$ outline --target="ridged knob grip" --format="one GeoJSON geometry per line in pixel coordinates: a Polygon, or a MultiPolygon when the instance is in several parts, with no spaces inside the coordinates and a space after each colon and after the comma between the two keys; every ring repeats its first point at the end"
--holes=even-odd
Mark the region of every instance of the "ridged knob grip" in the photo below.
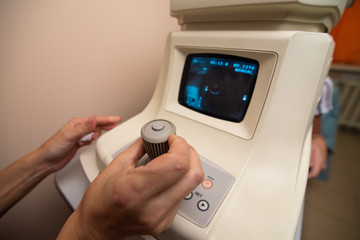
{"type": "Polygon", "coordinates": [[[142,127],[141,132],[141,136],[143,140],[145,149],[150,159],[153,159],[167,152],[169,149],[168,137],[172,134],[176,134],[176,130],[175,126],[172,122],[165,120],[161,119],[157,119],[149,122],[142,127]]]}

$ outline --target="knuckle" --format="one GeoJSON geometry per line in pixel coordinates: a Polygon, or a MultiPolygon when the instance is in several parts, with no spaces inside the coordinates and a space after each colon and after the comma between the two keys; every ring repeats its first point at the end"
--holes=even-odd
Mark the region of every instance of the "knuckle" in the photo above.
{"type": "Polygon", "coordinates": [[[80,123],[79,118],[71,118],[68,122],[68,124],[74,127],[77,127],[80,123]]]}
{"type": "Polygon", "coordinates": [[[185,139],[177,135],[170,135],[169,140],[171,140],[172,143],[179,144],[185,144],[187,143],[185,139]]]}
{"type": "Polygon", "coordinates": [[[172,162],[172,166],[175,171],[179,172],[183,172],[185,173],[189,171],[190,167],[190,162],[186,157],[186,156],[179,154],[172,154],[171,160],[172,162]]]}
{"type": "Polygon", "coordinates": [[[204,173],[202,169],[200,169],[198,170],[193,172],[193,176],[192,177],[196,185],[199,185],[204,179],[204,173]]]}
{"type": "Polygon", "coordinates": [[[156,230],[157,224],[157,222],[154,217],[148,214],[141,214],[137,219],[137,223],[143,231],[149,233],[153,234],[156,230]]]}

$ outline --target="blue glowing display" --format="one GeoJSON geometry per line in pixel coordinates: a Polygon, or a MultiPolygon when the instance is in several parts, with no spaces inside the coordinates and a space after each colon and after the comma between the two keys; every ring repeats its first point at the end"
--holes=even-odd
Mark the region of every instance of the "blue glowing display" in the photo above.
{"type": "Polygon", "coordinates": [[[178,100],[181,105],[201,113],[218,118],[235,122],[241,122],[245,115],[250,102],[255,85],[259,69],[259,63],[255,60],[231,55],[209,54],[191,54],[187,56],[182,77],[178,100]]]}

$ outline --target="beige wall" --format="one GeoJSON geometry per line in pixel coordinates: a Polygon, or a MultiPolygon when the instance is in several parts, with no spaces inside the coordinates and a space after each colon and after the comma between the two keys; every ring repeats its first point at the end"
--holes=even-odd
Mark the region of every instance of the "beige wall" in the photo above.
{"type": "MultiPolygon", "coordinates": [[[[38,146],[58,129],[70,118],[76,116],[119,114],[127,119],[141,111],[150,99],[159,73],[167,32],[178,29],[176,20],[169,16],[169,0],[155,0],[149,1],[141,0],[123,1],[67,0],[63,1],[31,0],[0,1],[0,108],[1,112],[0,125],[1,142],[0,147],[0,168],[3,168],[15,160],[38,146]]],[[[69,209],[55,188],[53,181],[53,175],[49,177],[5,215],[0,221],[0,239],[53,239],[70,213],[69,209]]]]}

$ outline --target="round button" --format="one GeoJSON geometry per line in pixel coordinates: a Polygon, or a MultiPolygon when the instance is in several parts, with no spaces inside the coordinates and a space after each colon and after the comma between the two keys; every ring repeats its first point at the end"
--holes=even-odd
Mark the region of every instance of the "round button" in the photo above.
{"type": "Polygon", "coordinates": [[[174,124],[166,120],[159,119],[148,122],[144,125],[140,131],[142,139],[146,142],[150,144],[153,144],[166,143],[168,140],[169,135],[174,134],[176,134],[176,129],[174,124]]]}
{"type": "Polygon", "coordinates": [[[200,200],[197,205],[198,209],[202,211],[207,211],[209,208],[209,203],[205,200],[200,200]]]}
{"type": "Polygon", "coordinates": [[[192,192],[190,193],[184,198],[185,200],[189,200],[193,197],[193,193],[192,192]]]}
{"type": "Polygon", "coordinates": [[[209,189],[213,186],[213,182],[211,180],[207,179],[203,180],[202,184],[203,188],[208,189],[209,189]]]}
{"type": "Polygon", "coordinates": [[[153,130],[158,132],[159,131],[163,130],[165,127],[165,125],[161,122],[157,122],[159,121],[155,122],[152,124],[152,128],[153,130]]]}

